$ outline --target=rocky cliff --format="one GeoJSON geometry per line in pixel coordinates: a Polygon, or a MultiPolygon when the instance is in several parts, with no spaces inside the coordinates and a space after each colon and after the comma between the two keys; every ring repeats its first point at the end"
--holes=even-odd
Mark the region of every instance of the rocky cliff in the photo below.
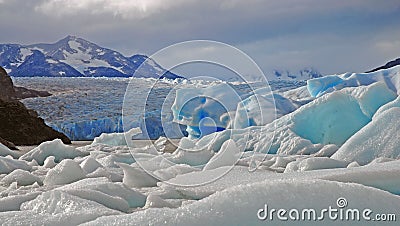
{"type": "Polygon", "coordinates": [[[0,138],[0,142],[13,149],[13,144],[18,145],[36,145],[48,140],[52,140],[58,138],[62,139],[64,143],[72,143],[65,135],[54,130],[45,124],[43,119],[39,118],[35,111],[27,109],[18,99],[21,98],[21,93],[30,94],[31,90],[20,88],[15,89],[11,79],[3,68],[0,67],[0,138]],[[21,91],[19,95],[17,91],[21,91]]]}

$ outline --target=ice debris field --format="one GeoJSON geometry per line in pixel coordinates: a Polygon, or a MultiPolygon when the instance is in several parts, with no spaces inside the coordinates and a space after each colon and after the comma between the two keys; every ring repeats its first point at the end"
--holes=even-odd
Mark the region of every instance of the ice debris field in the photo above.
{"type": "MultiPolygon", "coordinates": [[[[288,90],[277,90],[273,93],[276,107],[275,118],[261,118],[260,112],[271,109],[268,93],[264,90],[254,91],[242,99],[222,97],[227,103],[228,112],[214,110],[216,103],[195,99],[198,103],[185,105],[185,99],[193,91],[190,87],[179,89],[172,107],[174,121],[187,126],[188,137],[181,138],[178,148],[172,152],[164,152],[168,142],[164,137],[139,148],[129,138],[141,133],[141,128],[136,128],[124,133],[103,134],[90,145],[76,148],[65,145],[59,140],[47,141],[24,155],[0,145],[0,222],[5,225],[231,225],[399,225],[394,221],[378,222],[377,214],[391,213],[400,218],[400,97],[400,66],[371,73],[358,73],[326,76],[309,80],[306,86],[288,90]],[[302,221],[270,219],[259,220],[258,213],[266,206],[277,209],[308,208],[321,209],[331,207],[344,209],[348,208],[371,209],[370,221],[311,220],[302,221]],[[211,124],[203,123],[205,116],[213,123],[215,131],[210,131],[211,124]],[[338,202],[339,198],[345,198],[345,205],[338,202]],[[242,120],[245,112],[248,120],[242,120]]],[[[196,95],[213,94],[226,84],[197,89],[196,95]]]]}

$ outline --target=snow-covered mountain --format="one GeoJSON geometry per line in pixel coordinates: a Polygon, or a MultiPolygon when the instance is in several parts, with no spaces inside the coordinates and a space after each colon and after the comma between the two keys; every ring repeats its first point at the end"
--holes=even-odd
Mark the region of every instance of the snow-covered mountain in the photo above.
{"type": "MultiPolygon", "coordinates": [[[[147,60],[147,56],[143,55],[135,55],[127,57],[116,51],[101,47],[84,39],[73,36],[68,36],[63,39],[53,44],[36,44],[30,45],[8,44],[0,44],[0,66],[4,67],[11,76],[20,77],[46,76],[63,77],[98,77],[102,76],[109,77],[131,77],[142,63],[145,62],[139,73],[135,73],[135,77],[154,77],[159,78],[165,70],[159,65],[151,59],[147,60]]],[[[161,77],[173,78],[181,77],[168,71],[161,77]]]]}
{"type": "Polygon", "coordinates": [[[269,80],[274,80],[272,81],[279,80],[292,80],[303,81],[314,78],[322,77],[323,75],[315,69],[313,68],[304,68],[304,69],[294,72],[286,70],[275,70],[270,74],[266,75],[269,80]]]}

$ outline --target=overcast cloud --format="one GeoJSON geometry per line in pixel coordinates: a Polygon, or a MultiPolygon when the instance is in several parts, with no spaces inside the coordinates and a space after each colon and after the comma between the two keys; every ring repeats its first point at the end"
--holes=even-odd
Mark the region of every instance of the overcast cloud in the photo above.
{"type": "Polygon", "coordinates": [[[117,50],[126,55],[141,53],[149,55],[162,48],[177,42],[198,39],[209,39],[223,42],[236,46],[252,57],[266,73],[273,68],[295,70],[311,65],[326,74],[350,71],[365,71],[400,56],[400,2],[396,0],[377,1],[369,0],[340,0],[334,1],[312,0],[281,0],[273,1],[251,0],[224,0],[220,1],[208,0],[110,0],[0,0],[0,43],[18,43],[29,44],[41,42],[54,42],[70,34],[84,38],[105,47],[117,50]]]}

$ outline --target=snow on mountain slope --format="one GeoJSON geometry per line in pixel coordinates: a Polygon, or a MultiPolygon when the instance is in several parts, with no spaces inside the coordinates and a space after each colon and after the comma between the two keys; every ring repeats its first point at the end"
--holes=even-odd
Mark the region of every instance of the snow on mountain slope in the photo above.
{"type": "Polygon", "coordinates": [[[130,77],[135,73],[135,77],[152,77],[154,78],[165,77],[173,79],[181,77],[170,72],[164,74],[165,70],[155,62],[143,55],[135,55],[130,57],[126,57],[120,53],[97,45],[84,39],[73,36],[67,36],[67,37],[52,44],[35,44],[26,46],[15,44],[0,44],[0,65],[7,69],[11,76],[20,77],[45,76],[62,77],[130,77]],[[138,72],[137,70],[142,63],[144,63],[138,72]]]}
{"type": "Polygon", "coordinates": [[[322,77],[323,75],[315,69],[313,68],[304,68],[304,69],[294,72],[286,70],[275,70],[270,74],[265,75],[268,79],[273,81],[278,80],[288,80],[305,81],[309,79],[322,77]]]}

